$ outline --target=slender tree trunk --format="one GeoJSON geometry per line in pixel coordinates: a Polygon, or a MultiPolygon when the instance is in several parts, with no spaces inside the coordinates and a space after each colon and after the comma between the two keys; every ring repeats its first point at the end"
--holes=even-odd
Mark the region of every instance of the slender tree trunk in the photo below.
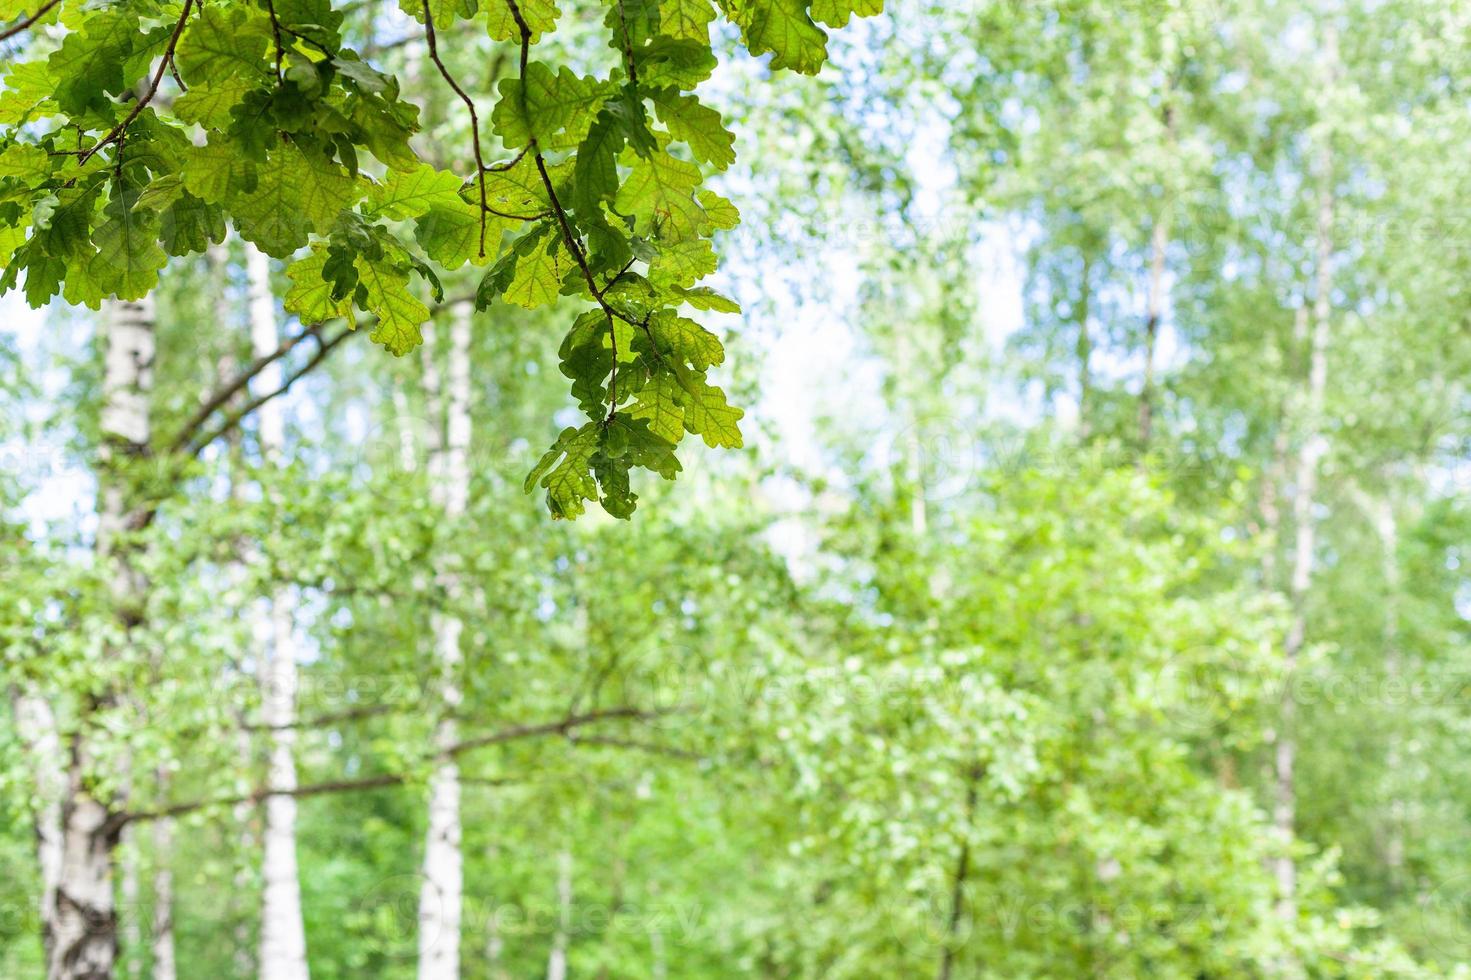
{"type": "MultiPolygon", "coordinates": [[[[151,435],[150,405],[155,351],[155,319],[152,299],[108,303],[101,321],[104,339],[97,549],[99,562],[108,567],[112,599],[125,633],[139,623],[146,584],[126,534],[142,525],[143,502],[135,475],[126,471],[126,463],[146,455],[151,435]]],[[[48,955],[47,980],[106,980],[112,976],[117,953],[117,915],[113,893],[113,867],[121,826],[111,805],[93,793],[91,774],[92,758],[85,737],[88,711],[107,705],[111,694],[103,692],[94,696],[66,744],[66,789],[61,811],[61,858],[52,902],[43,918],[48,955]]]]}
{"type": "Polygon", "coordinates": [[[1092,377],[1091,367],[1092,343],[1089,325],[1091,301],[1091,279],[1092,257],[1085,253],[1080,274],[1080,291],[1077,315],[1078,336],[1075,349],[1078,369],[1078,434],[1080,441],[1086,441],[1091,433],[1092,377]]]}
{"type": "MultiPolygon", "coordinates": [[[[160,819],[153,822],[151,832],[155,867],[152,884],[153,898],[152,941],[152,980],[176,980],[177,972],[174,942],[173,919],[174,890],[171,860],[174,844],[174,826],[172,820],[160,819]]],[[[167,774],[160,770],[156,779],[161,798],[166,798],[167,774]]]]}
{"type": "Polygon", "coordinates": [[[650,974],[651,980],[667,980],[667,957],[663,933],[656,928],[650,927],[649,934],[652,960],[650,974]]]}
{"type": "MultiPolygon", "coordinates": [[[[265,812],[261,938],[259,962],[262,980],[306,980],[308,973],[296,849],[296,799],[288,794],[297,788],[294,754],[296,735],[294,728],[297,686],[297,655],[293,624],[293,604],[288,593],[280,589],[270,597],[268,611],[258,628],[262,661],[263,711],[268,743],[268,786],[276,792],[266,798],[265,812]]],[[[257,357],[270,353],[280,345],[274,298],[270,286],[268,258],[253,248],[246,250],[252,346],[257,357]]],[[[279,463],[284,446],[284,420],[281,400],[273,399],[259,408],[259,439],[266,462],[279,463]]],[[[278,360],[260,372],[257,380],[265,392],[281,387],[284,372],[278,360]]]]}
{"type": "MultiPolygon", "coordinates": [[[[38,908],[42,921],[46,922],[53,905],[62,862],[62,831],[61,824],[62,802],[66,785],[65,776],[66,767],[61,738],[50,703],[44,698],[30,694],[16,693],[12,699],[17,734],[35,770],[35,802],[33,808],[33,823],[42,888],[38,908]]],[[[43,952],[49,962],[50,928],[43,930],[43,952]]]]}
{"type": "MultiPolygon", "coordinates": [[[[1306,637],[1306,599],[1315,568],[1316,525],[1314,515],[1319,464],[1327,446],[1322,432],[1327,376],[1327,356],[1331,335],[1331,306],[1334,203],[1331,148],[1326,144],[1320,149],[1316,163],[1318,187],[1314,303],[1307,389],[1302,421],[1302,441],[1297,460],[1293,512],[1295,534],[1289,590],[1292,612],[1284,647],[1284,688],[1275,755],[1274,823],[1284,848],[1274,864],[1279,891],[1278,913],[1284,920],[1294,921],[1297,916],[1295,863],[1288,849],[1295,833],[1295,770],[1297,743],[1294,730],[1296,710],[1291,679],[1306,637]]],[[[1327,47],[1336,61],[1336,35],[1330,34],[1327,47]]]]}
{"type": "Polygon", "coordinates": [[[567,980],[568,952],[572,920],[573,878],[573,859],[570,849],[564,849],[559,853],[557,887],[559,915],[548,960],[546,980],[567,980]]]}
{"type": "MultiPolygon", "coordinates": [[[[1138,407],[1138,433],[1141,452],[1147,451],[1152,437],[1155,391],[1155,365],[1158,334],[1163,314],[1165,295],[1164,281],[1166,254],[1169,241],[1170,222],[1168,210],[1164,210],[1156,217],[1151,234],[1151,257],[1147,293],[1143,376],[1138,407]]],[[[1168,146],[1173,147],[1175,128],[1174,107],[1170,104],[1171,92],[1167,89],[1164,95],[1163,121],[1168,146]]]]}
{"type": "MultiPolygon", "coordinates": [[[[432,775],[419,913],[419,980],[458,980],[459,950],[462,911],[463,859],[461,845],[459,766],[453,757],[442,754],[432,775]]],[[[455,528],[466,511],[469,487],[471,311],[466,303],[455,307],[450,332],[444,437],[438,440],[430,463],[431,493],[443,510],[447,527],[455,528]]],[[[454,744],[458,736],[454,717],[462,700],[458,683],[462,621],[452,613],[435,611],[432,620],[442,713],[434,734],[436,746],[442,750],[454,744]]],[[[438,585],[451,602],[460,590],[459,570],[453,562],[444,562],[438,585]]],[[[440,416],[436,405],[433,413],[436,425],[440,416]]]]}
{"type": "Polygon", "coordinates": [[[1155,392],[1155,364],[1158,333],[1163,311],[1165,255],[1168,243],[1169,220],[1162,215],[1155,222],[1151,238],[1151,256],[1146,315],[1143,376],[1138,407],[1138,437],[1142,449],[1147,450],[1152,436],[1155,392]]]}
{"type": "MultiPolygon", "coordinates": [[[[117,966],[117,975],[127,978],[140,977],[143,964],[141,952],[143,945],[140,862],[139,849],[131,829],[125,827],[119,837],[118,852],[119,877],[118,892],[119,904],[119,950],[117,966]]],[[[132,760],[126,756],[121,763],[125,771],[120,780],[121,787],[120,798],[125,801],[132,797],[132,760]]]]}
{"type": "MultiPolygon", "coordinates": [[[[1375,497],[1358,490],[1355,495],[1381,542],[1381,572],[1384,589],[1382,639],[1386,692],[1400,691],[1403,672],[1399,644],[1399,599],[1401,572],[1398,557],[1399,529],[1393,506],[1387,497],[1375,497]]],[[[1404,864],[1404,803],[1396,790],[1390,793],[1390,816],[1383,845],[1383,859],[1392,881],[1397,887],[1401,882],[1404,864]]],[[[1396,779],[1402,764],[1400,731],[1392,721],[1385,730],[1386,752],[1386,769],[1392,781],[1396,779]]]]}
{"type": "Polygon", "coordinates": [[[973,822],[978,801],[980,773],[977,769],[969,773],[964,809],[963,832],[966,836],[962,840],[952,881],[948,919],[946,925],[946,935],[936,980],[950,980],[960,943],[960,928],[964,913],[964,892],[970,868],[970,846],[969,839],[970,827],[973,822]]]}

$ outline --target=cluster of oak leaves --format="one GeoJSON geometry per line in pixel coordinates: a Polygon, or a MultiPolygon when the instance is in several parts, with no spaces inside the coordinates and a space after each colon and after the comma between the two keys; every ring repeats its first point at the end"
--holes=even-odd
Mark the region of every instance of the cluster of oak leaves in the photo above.
{"type": "MultiPolygon", "coordinates": [[[[574,295],[590,302],[561,343],[562,367],[589,422],[563,431],[526,481],[544,488],[553,515],[575,518],[592,499],[618,517],[633,513],[630,468],[645,467],[671,480],[681,467],[673,452],[686,431],[714,446],[739,447],[741,412],[706,375],[725,356],[719,339],[679,310],[739,312],[734,302],[697,283],[717,266],[710,235],[739,221],[733,205],[702,185],[704,173],[733,163],[733,136],[692,92],[716,67],[709,31],[717,12],[710,0],[609,0],[605,20],[614,66],[603,79],[532,58],[561,13],[549,0],[398,0],[424,26],[434,64],[475,121],[466,174],[434,169],[410,148],[419,109],[400,98],[399,84],[343,45],[343,15],[326,0],[129,0],[101,6],[61,0],[48,6],[29,28],[63,38],[48,54],[7,66],[0,98],[0,294],[22,284],[28,303],[40,307],[56,296],[96,308],[105,297],[139,299],[153,288],[169,257],[196,253],[224,240],[227,224],[268,255],[290,259],[285,307],[305,324],[364,315],[373,339],[397,355],[414,349],[431,311],[416,292],[444,301],[437,271],[486,266],[474,300],[482,308],[497,298],[531,309],[574,295]],[[476,109],[435,50],[464,35],[468,19],[515,50],[521,70],[502,82],[488,123],[508,159],[485,163],[476,109]]],[[[880,11],[882,0],[717,0],[753,55],[771,54],[770,66],[814,74],[826,59],[826,26],[880,11]]],[[[38,0],[0,0],[0,25],[27,17],[38,0]]]]}

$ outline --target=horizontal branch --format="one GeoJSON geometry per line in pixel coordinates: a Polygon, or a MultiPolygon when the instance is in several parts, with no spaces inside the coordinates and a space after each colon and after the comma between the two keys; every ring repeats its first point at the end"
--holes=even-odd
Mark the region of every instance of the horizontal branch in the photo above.
{"type": "Polygon", "coordinates": [[[231,379],[218,387],[206,399],[181,429],[169,449],[176,452],[186,448],[212,414],[248,385],[261,371],[293,350],[302,340],[319,334],[320,328],[319,324],[308,328],[283,341],[278,348],[257,358],[231,379]]]}
{"type": "Polygon", "coordinates": [[[441,755],[456,756],[472,750],[521,738],[549,735],[565,735],[579,727],[599,721],[619,719],[646,720],[670,713],[669,711],[639,709],[631,707],[620,707],[610,709],[596,710],[576,715],[570,715],[558,721],[531,725],[518,726],[461,741],[442,750],[441,755]]]}
{"type": "MultiPolygon", "coordinates": [[[[410,780],[409,774],[400,772],[350,779],[307,784],[285,791],[262,787],[245,794],[179,802],[151,811],[119,812],[112,820],[119,826],[139,822],[178,817],[204,809],[258,803],[272,796],[288,796],[296,798],[380,788],[404,784],[410,780]]],[[[579,727],[603,721],[650,719],[671,713],[667,710],[652,710],[621,706],[572,715],[553,722],[516,726],[458,742],[440,751],[438,757],[455,757],[470,751],[519,739],[548,735],[568,735],[579,727]]]]}
{"type": "Polygon", "coordinates": [[[574,744],[629,749],[693,761],[707,761],[707,757],[698,753],[676,747],[641,740],[620,738],[611,736],[584,735],[568,734],[568,740],[574,744]]]}
{"type": "Polygon", "coordinates": [[[344,328],[330,340],[322,341],[320,334],[316,334],[319,341],[318,350],[306,364],[286,377],[279,388],[256,397],[228,416],[213,430],[201,437],[196,437],[183,451],[190,456],[196,456],[208,446],[240,424],[246,417],[269,401],[287,392],[295,382],[318,366],[329,354],[349,336],[359,331],[349,326],[344,328]]]}

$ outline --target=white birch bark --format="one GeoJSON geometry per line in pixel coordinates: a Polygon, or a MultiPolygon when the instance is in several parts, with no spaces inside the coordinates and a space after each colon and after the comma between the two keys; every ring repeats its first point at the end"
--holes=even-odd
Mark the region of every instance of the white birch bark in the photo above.
{"type": "MultiPolygon", "coordinates": [[[[143,505],[130,479],[112,468],[146,452],[151,434],[149,406],[154,374],[155,322],[153,301],[148,297],[140,302],[108,302],[102,320],[104,356],[102,394],[97,551],[99,562],[109,566],[111,596],[124,629],[137,625],[138,608],[146,583],[122,539],[126,532],[140,525],[143,505]]],[[[96,980],[112,976],[117,953],[117,914],[113,893],[113,866],[121,828],[110,806],[90,791],[91,755],[79,724],[66,745],[66,783],[61,811],[61,855],[51,902],[43,916],[48,980],[96,980]]]]}
{"type": "MultiPolygon", "coordinates": [[[[12,698],[16,730],[28,757],[33,763],[36,792],[33,819],[42,889],[38,909],[44,922],[53,905],[62,862],[62,801],[66,786],[66,762],[54,713],[47,699],[34,695],[18,693],[12,698]]],[[[49,929],[45,935],[49,947],[49,929]]]]}
{"type": "Polygon", "coordinates": [[[559,915],[558,922],[548,960],[546,980],[567,980],[568,952],[571,928],[573,888],[573,858],[570,850],[564,849],[559,853],[557,886],[559,915]]]}
{"type": "MultiPolygon", "coordinates": [[[[1296,463],[1296,493],[1293,501],[1294,541],[1289,586],[1292,614],[1284,646],[1284,675],[1288,678],[1281,704],[1274,763],[1274,823],[1283,849],[1273,864],[1279,895],[1277,911],[1281,918],[1290,922],[1297,918],[1295,862],[1289,850],[1295,831],[1295,768],[1297,749],[1292,677],[1305,641],[1307,595],[1315,569],[1316,527],[1314,511],[1320,462],[1328,447],[1322,431],[1327,378],[1327,357],[1331,336],[1331,307],[1334,203],[1331,148],[1325,143],[1319,150],[1315,166],[1318,183],[1314,302],[1307,389],[1301,422],[1302,440],[1296,463]]],[[[1332,64],[1336,63],[1336,35],[1330,26],[1324,45],[1332,64]]]]}
{"type": "MultiPolygon", "coordinates": [[[[155,863],[152,884],[153,910],[151,948],[151,980],[176,980],[177,970],[174,941],[173,920],[174,893],[171,860],[174,844],[174,825],[172,820],[160,819],[153,822],[151,832],[152,849],[155,863]]],[[[167,784],[167,774],[160,771],[156,781],[162,797],[167,784]]]]}
{"type": "MultiPolygon", "coordinates": [[[[419,915],[419,980],[458,980],[463,893],[463,857],[461,847],[459,767],[453,757],[442,755],[437,762],[431,782],[419,915]]],[[[428,469],[433,499],[441,506],[446,525],[453,527],[466,511],[469,485],[470,401],[470,307],[460,303],[453,311],[446,375],[444,438],[435,440],[428,469]]],[[[461,657],[462,620],[451,613],[436,611],[432,617],[441,711],[433,739],[441,751],[457,739],[455,716],[462,699],[457,680],[461,657]]],[[[447,561],[438,579],[445,596],[452,599],[460,590],[459,569],[447,561]]],[[[439,420],[437,376],[426,370],[426,388],[430,394],[433,419],[439,420]]]]}
{"type": "MultiPolygon", "coordinates": [[[[296,799],[290,795],[298,784],[294,758],[297,679],[297,654],[293,625],[293,602],[283,589],[269,596],[267,610],[257,625],[257,641],[262,654],[263,719],[267,728],[268,756],[267,786],[274,792],[265,799],[265,823],[263,835],[263,883],[259,969],[262,980],[305,980],[309,977],[298,873],[296,841],[296,799]]],[[[269,259],[253,248],[246,250],[252,347],[256,356],[268,355],[280,345],[274,298],[270,288],[269,259]]],[[[284,418],[280,399],[271,399],[258,409],[258,429],[262,452],[268,462],[278,463],[284,446],[284,418]]],[[[279,359],[262,370],[257,379],[263,393],[280,389],[284,376],[279,359]]]]}

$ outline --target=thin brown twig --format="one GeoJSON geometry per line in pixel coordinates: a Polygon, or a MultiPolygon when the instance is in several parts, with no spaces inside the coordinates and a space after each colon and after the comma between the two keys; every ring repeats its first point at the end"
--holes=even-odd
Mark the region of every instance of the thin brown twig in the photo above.
{"type": "MultiPolygon", "coordinates": [[[[635,326],[647,326],[612,307],[603,296],[607,287],[599,288],[592,273],[580,238],[573,232],[567,214],[558,197],[536,137],[530,136],[527,149],[532,153],[540,177],[557,221],[563,241],[579,268],[594,299],[602,309],[608,321],[612,358],[609,388],[609,411],[603,425],[611,424],[615,416],[618,402],[617,387],[618,350],[615,329],[612,321],[615,317],[635,326]]],[[[519,88],[523,117],[529,119],[526,98],[525,78],[528,64],[531,32],[516,0],[505,0],[521,35],[520,54],[521,84],[519,88]]]]}
{"type": "Polygon", "coordinates": [[[173,61],[175,50],[195,0],[185,0],[182,11],[168,42],[160,63],[151,80],[149,90],[137,100],[128,115],[102,138],[78,154],[79,163],[84,163],[105,146],[120,139],[128,126],[152,100],[157,93],[163,76],[173,61]]]}
{"type": "Polygon", "coordinates": [[[485,169],[480,140],[478,115],[474,102],[454,78],[440,57],[437,48],[437,39],[429,2],[425,0],[423,7],[425,22],[425,35],[429,56],[448,85],[466,106],[471,119],[473,149],[480,202],[479,243],[479,257],[484,258],[486,254],[487,212],[491,211],[488,205],[484,173],[485,169]]]}
{"type": "Polygon", "coordinates": [[[31,26],[58,4],[61,0],[49,0],[33,14],[14,25],[0,32],[0,41],[6,40],[25,30],[31,26]]]}
{"type": "Polygon", "coordinates": [[[354,326],[347,326],[330,340],[322,342],[320,334],[315,334],[319,342],[318,350],[307,363],[284,379],[280,387],[257,397],[226,417],[219,426],[204,436],[195,438],[184,451],[189,456],[197,456],[206,447],[241,423],[247,416],[267,402],[287,392],[294,383],[312,370],[349,336],[358,332],[354,326]]]}
{"type": "Polygon", "coordinates": [[[321,324],[307,328],[284,340],[276,350],[255,359],[238,374],[219,387],[205,400],[181,429],[170,447],[171,451],[179,451],[189,444],[212,414],[248,385],[261,371],[288,353],[304,340],[319,333],[321,324]]]}
{"type": "MultiPolygon", "coordinates": [[[[409,781],[409,773],[387,773],[356,779],[330,781],[299,786],[291,790],[257,789],[247,794],[187,801],[166,806],[156,810],[117,813],[113,818],[119,826],[136,822],[176,817],[207,808],[259,802],[271,796],[305,797],[333,793],[398,786],[409,781]]],[[[547,735],[566,735],[581,726],[607,720],[652,718],[670,712],[625,706],[588,712],[547,723],[517,726],[459,742],[440,750],[439,756],[456,756],[483,747],[523,738],[547,735]]]]}

